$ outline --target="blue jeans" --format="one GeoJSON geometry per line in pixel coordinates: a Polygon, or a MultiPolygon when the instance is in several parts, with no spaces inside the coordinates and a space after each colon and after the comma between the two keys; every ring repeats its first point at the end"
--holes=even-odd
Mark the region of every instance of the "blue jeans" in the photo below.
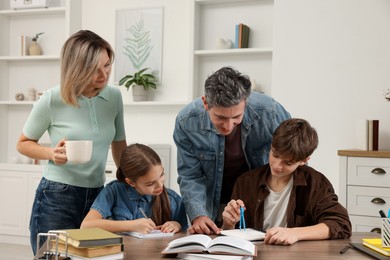
{"type": "Polygon", "coordinates": [[[45,241],[45,237],[41,237],[39,248],[36,248],[37,244],[37,237],[38,233],[46,233],[50,230],[71,229],[80,228],[81,223],[86,215],[89,211],[90,207],[103,187],[95,188],[82,188],[48,180],[43,177],[36,191],[35,198],[33,205],[30,221],[30,241],[33,252],[35,254],[45,241]]]}

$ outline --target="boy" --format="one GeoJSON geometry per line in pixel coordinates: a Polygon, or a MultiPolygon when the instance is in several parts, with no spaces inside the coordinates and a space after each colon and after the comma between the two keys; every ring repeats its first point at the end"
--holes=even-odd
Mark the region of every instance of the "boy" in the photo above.
{"type": "Polygon", "coordinates": [[[238,178],[233,189],[232,199],[225,208],[223,214],[223,229],[233,229],[240,218],[240,207],[245,207],[245,220],[248,227],[266,231],[265,242],[269,244],[290,245],[301,240],[341,239],[351,237],[351,225],[346,209],[340,204],[331,184],[323,174],[306,165],[311,155],[318,146],[318,135],[306,120],[294,118],[285,121],[274,131],[269,158],[269,164],[249,171],[238,178]]]}

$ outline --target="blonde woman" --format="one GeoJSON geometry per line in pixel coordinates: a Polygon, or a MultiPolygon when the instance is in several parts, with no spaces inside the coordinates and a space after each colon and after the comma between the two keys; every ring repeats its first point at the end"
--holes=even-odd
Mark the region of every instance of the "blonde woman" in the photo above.
{"type": "Polygon", "coordinates": [[[35,104],[24,126],[23,131],[17,143],[17,151],[33,159],[48,160],[42,178],[36,191],[30,222],[30,240],[34,255],[38,249],[36,245],[37,234],[55,229],[64,229],[79,228],[83,219],[88,212],[91,205],[103,187],[105,180],[104,170],[110,145],[115,163],[119,165],[121,152],[126,148],[122,98],[118,89],[107,85],[114,57],[114,53],[109,43],[93,32],[86,30],[82,30],[70,36],[63,46],[61,54],[61,80],[60,85],[48,90],[35,104]],[[67,163],[65,147],[66,140],[93,140],[92,158],[87,164],[75,164],[67,163]],[[39,140],[47,130],[51,140],[51,147],[46,147],[39,144],[39,140]]]}

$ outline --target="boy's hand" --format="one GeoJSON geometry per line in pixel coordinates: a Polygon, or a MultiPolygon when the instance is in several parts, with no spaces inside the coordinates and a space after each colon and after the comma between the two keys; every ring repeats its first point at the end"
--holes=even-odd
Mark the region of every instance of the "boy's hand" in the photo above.
{"type": "Polygon", "coordinates": [[[176,233],[180,231],[181,230],[181,226],[178,222],[174,221],[168,221],[163,224],[163,225],[156,227],[162,231],[160,232],[167,233],[176,233]]]}
{"type": "Polygon", "coordinates": [[[134,231],[141,233],[148,233],[157,228],[154,222],[149,218],[140,218],[138,219],[132,220],[133,222],[134,227],[134,231]]]}
{"type": "Polygon", "coordinates": [[[240,220],[240,208],[243,207],[245,211],[245,206],[242,200],[231,200],[227,205],[224,210],[222,214],[223,222],[222,228],[225,229],[233,229],[238,221],[240,220]]]}
{"type": "Polygon", "coordinates": [[[296,243],[298,240],[298,238],[295,231],[291,228],[274,227],[267,230],[265,237],[264,242],[268,244],[283,245],[290,245],[296,243]]]}

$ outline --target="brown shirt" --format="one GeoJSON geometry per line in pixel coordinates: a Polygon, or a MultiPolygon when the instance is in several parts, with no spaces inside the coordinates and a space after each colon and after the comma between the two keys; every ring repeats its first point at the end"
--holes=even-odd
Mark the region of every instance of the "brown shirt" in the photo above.
{"type": "Polygon", "coordinates": [[[241,125],[237,125],[231,134],[225,137],[225,147],[224,166],[224,170],[222,183],[220,204],[226,204],[230,201],[233,188],[237,178],[245,172],[249,170],[246,160],[245,155],[242,148],[241,135],[241,125]]]}
{"type": "MultiPolygon", "coordinates": [[[[347,210],[340,204],[332,186],[328,179],[321,173],[306,165],[297,168],[294,173],[294,181],[287,209],[287,227],[301,227],[314,225],[320,223],[324,223],[329,227],[330,233],[330,239],[342,239],[351,237],[351,225],[347,210]]],[[[251,227],[259,230],[263,230],[264,201],[269,193],[266,183],[267,176],[271,174],[268,164],[261,167],[249,171],[240,176],[237,180],[233,190],[232,199],[240,199],[244,202],[246,207],[245,216],[247,227],[251,227]]]]}

